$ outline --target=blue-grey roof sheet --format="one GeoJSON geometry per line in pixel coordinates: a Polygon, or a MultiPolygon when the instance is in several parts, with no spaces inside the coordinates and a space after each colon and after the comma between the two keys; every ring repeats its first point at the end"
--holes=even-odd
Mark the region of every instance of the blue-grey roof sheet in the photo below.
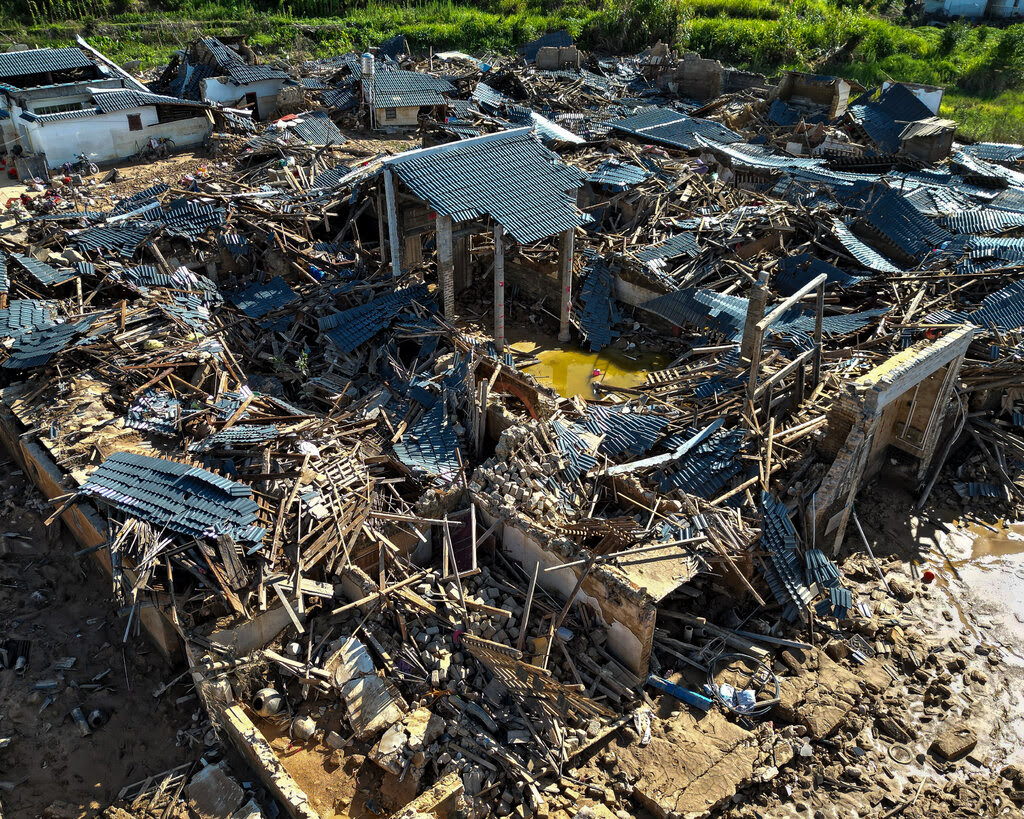
{"type": "Polygon", "coordinates": [[[27,272],[40,284],[44,286],[54,286],[69,281],[78,275],[76,270],[72,268],[57,269],[33,257],[13,252],[10,257],[23,269],[27,272]]]}
{"type": "Polygon", "coordinates": [[[448,100],[441,94],[455,92],[455,88],[449,81],[414,71],[392,70],[376,72],[372,82],[368,79],[363,79],[364,95],[368,100],[372,96],[374,108],[416,107],[427,106],[444,106],[448,100]]]}
{"type": "Polygon", "coordinates": [[[240,544],[258,545],[266,532],[257,523],[258,508],[249,486],[228,480],[209,471],[178,462],[132,453],[118,452],[111,455],[91,473],[81,489],[84,493],[120,511],[189,538],[198,538],[213,534],[227,534],[240,544]]]}
{"type": "Polygon", "coordinates": [[[852,233],[843,221],[836,217],[832,217],[831,222],[833,233],[841,246],[861,265],[866,269],[884,273],[901,273],[902,269],[873,249],[852,233]]]}
{"type": "Polygon", "coordinates": [[[384,162],[414,194],[428,202],[438,213],[450,215],[458,222],[489,215],[520,243],[530,243],[584,224],[589,220],[576,206],[576,191],[584,181],[582,172],[561,162],[557,155],[542,146],[528,129],[517,129],[398,155],[384,162]]]}
{"type": "Polygon", "coordinates": [[[607,123],[610,128],[636,137],[642,140],[685,150],[694,150],[704,147],[700,137],[716,144],[726,144],[742,142],[743,137],[720,124],[710,120],[695,118],[678,111],[662,108],[654,108],[642,111],[632,116],[607,123]]]}
{"type": "Polygon", "coordinates": [[[74,47],[48,48],[4,53],[0,53],[0,79],[5,79],[44,73],[57,72],[96,65],[81,49],[74,47]]]}
{"type": "Polygon", "coordinates": [[[606,159],[586,177],[588,182],[615,190],[620,191],[626,190],[647,180],[653,175],[650,171],[635,165],[612,159],[606,159]]]}

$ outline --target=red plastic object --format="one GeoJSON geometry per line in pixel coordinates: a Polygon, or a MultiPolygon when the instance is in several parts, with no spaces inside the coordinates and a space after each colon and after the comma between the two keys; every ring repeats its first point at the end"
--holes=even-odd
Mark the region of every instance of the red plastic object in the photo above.
{"type": "Polygon", "coordinates": [[[936,577],[935,573],[930,570],[925,570],[922,575],[922,580],[925,584],[929,584],[933,582],[936,577]]]}

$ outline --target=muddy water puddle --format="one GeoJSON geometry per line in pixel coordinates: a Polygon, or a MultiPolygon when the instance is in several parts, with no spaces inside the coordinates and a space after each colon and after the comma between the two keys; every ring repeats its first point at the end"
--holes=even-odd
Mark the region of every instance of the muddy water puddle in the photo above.
{"type": "Polygon", "coordinates": [[[524,367],[525,371],[566,398],[578,396],[588,399],[600,397],[594,390],[592,385],[597,383],[612,387],[632,387],[645,383],[648,372],[663,368],[669,364],[671,359],[667,356],[655,353],[634,353],[608,348],[599,354],[550,342],[547,338],[513,342],[511,346],[518,351],[531,354],[538,359],[538,363],[524,367]]]}

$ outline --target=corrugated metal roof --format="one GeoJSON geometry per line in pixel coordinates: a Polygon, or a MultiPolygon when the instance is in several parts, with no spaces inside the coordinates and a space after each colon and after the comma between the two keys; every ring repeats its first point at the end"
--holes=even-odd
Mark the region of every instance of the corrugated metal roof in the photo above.
{"type": "Polygon", "coordinates": [[[578,290],[578,300],[572,316],[579,326],[591,350],[597,352],[609,345],[618,334],[613,328],[621,319],[614,296],[613,283],[613,275],[604,260],[591,249],[587,249],[584,253],[583,281],[578,290]]]}
{"type": "Polygon", "coordinates": [[[459,448],[459,442],[447,413],[445,401],[438,401],[424,413],[417,422],[411,426],[394,446],[395,456],[415,473],[432,476],[439,476],[443,479],[454,480],[460,468],[457,452],[459,448]]]}
{"type": "Polygon", "coordinates": [[[417,285],[406,289],[385,294],[367,303],[319,318],[319,328],[324,334],[341,352],[348,353],[352,352],[388,326],[398,313],[414,300],[423,300],[429,295],[425,285],[417,285]]]}
{"type": "Polygon", "coordinates": [[[196,239],[225,222],[225,211],[221,208],[217,208],[213,204],[190,199],[179,199],[172,202],[169,207],[161,216],[161,221],[165,224],[168,234],[179,236],[190,239],[196,239]]]}
{"type": "Polygon", "coordinates": [[[692,233],[684,232],[670,237],[656,244],[648,246],[635,253],[638,260],[649,263],[683,255],[693,258],[699,254],[700,250],[695,237],[692,233]]]}
{"type": "Polygon", "coordinates": [[[577,208],[575,195],[583,180],[582,172],[561,162],[556,154],[543,147],[528,129],[519,129],[443,145],[390,158],[384,162],[414,194],[430,203],[437,213],[450,215],[458,222],[489,215],[520,243],[533,242],[584,224],[590,220],[577,208]]]}
{"type": "Polygon", "coordinates": [[[978,309],[968,316],[969,321],[975,324],[986,328],[993,324],[1004,333],[1024,326],[1024,279],[1012,283],[985,298],[978,309]]]}
{"type": "Polygon", "coordinates": [[[876,104],[850,105],[848,112],[848,116],[861,127],[876,144],[882,153],[887,154],[895,153],[900,147],[900,136],[903,129],[887,112],[876,104]]]}
{"type": "Polygon", "coordinates": [[[70,322],[41,327],[20,336],[2,366],[7,369],[27,369],[44,365],[55,355],[64,349],[79,335],[86,332],[94,322],[97,316],[89,316],[70,322]]]}
{"type": "Polygon", "coordinates": [[[760,563],[760,567],[776,600],[784,606],[783,617],[792,621],[798,614],[809,606],[813,598],[811,591],[805,582],[797,550],[797,536],[786,505],[766,492],[762,492],[763,525],[761,540],[762,549],[767,553],[768,560],[760,563]]]}
{"type": "Polygon", "coordinates": [[[488,113],[495,113],[501,110],[511,100],[498,91],[482,82],[479,82],[475,88],[472,95],[472,99],[483,110],[488,113]]]}
{"type": "Polygon", "coordinates": [[[940,217],[939,221],[947,228],[958,233],[969,233],[973,234],[994,233],[1024,226],[1024,213],[993,208],[977,208],[977,209],[952,213],[940,217]]]}
{"type": "Polygon", "coordinates": [[[289,129],[299,137],[307,144],[312,146],[339,145],[343,144],[347,141],[337,126],[325,111],[315,111],[302,114],[298,121],[289,129]]]}
{"type": "Polygon", "coordinates": [[[132,257],[140,245],[156,230],[157,226],[152,223],[126,221],[117,225],[93,227],[74,236],[72,242],[80,252],[89,251],[108,251],[127,258],[132,257]]]}
{"type": "Polygon", "coordinates": [[[903,270],[890,261],[856,237],[838,217],[831,217],[831,221],[833,233],[841,246],[858,262],[866,269],[886,273],[899,273],[903,270]]]}
{"type": "Polygon", "coordinates": [[[368,79],[363,80],[364,97],[372,100],[375,108],[414,107],[429,106],[445,106],[446,100],[441,93],[455,93],[455,88],[449,81],[414,71],[393,70],[376,72],[372,82],[368,79]]]}
{"type": "Polygon", "coordinates": [[[130,213],[156,200],[159,196],[171,189],[166,183],[161,182],[117,201],[107,216],[115,216],[130,213]]]}
{"type": "Polygon", "coordinates": [[[596,435],[603,436],[598,451],[611,457],[615,457],[626,453],[638,457],[648,453],[662,437],[669,422],[667,418],[648,412],[629,411],[624,407],[606,407],[596,404],[588,406],[587,416],[581,424],[582,428],[596,435]]]}
{"type": "Polygon", "coordinates": [[[10,289],[10,280],[7,268],[7,255],[0,250],[0,294],[7,294],[10,289]]]}
{"type": "Polygon", "coordinates": [[[949,232],[932,221],[922,214],[895,192],[890,190],[883,190],[872,198],[860,214],[860,218],[909,256],[919,259],[950,238],[949,232]]]}
{"type": "Polygon", "coordinates": [[[81,49],[74,47],[48,48],[5,53],[0,53],[0,79],[14,78],[29,75],[77,69],[96,65],[81,49]]]}
{"type": "Polygon", "coordinates": [[[646,180],[653,175],[650,171],[632,164],[609,159],[604,161],[586,177],[589,182],[619,191],[625,190],[646,180]]]}
{"type": "Polygon", "coordinates": [[[863,281],[863,277],[853,276],[826,262],[807,253],[782,258],[779,263],[778,270],[774,278],[773,285],[780,294],[787,296],[797,292],[802,286],[822,273],[827,275],[827,283],[843,287],[848,287],[863,281]]]}
{"type": "Polygon", "coordinates": [[[999,162],[1012,163],[1024,160],[1024,146],[1015,144],[983,142],[967,146],[961,146],[962,151],[987,162],[999,162]]]}
{"type": "MultiPolygon", "coordinates": [[[[746,438],[746,431],[742,429],[723,430],[718,429],[691,449],[678,461],[655,475],[662,493],[677,490],[709,500],[719,494],[732,479],[743,471],[743,462],[739,457],[746,438]]],[[[688,440],[693,440],[701,431],[691,426],[681,435],[670,438],[666,445],[676,447],[688,440]]],[[[733,387],[743,382],[730,378],[733,387]]]]}
{"type": "Polygon", "coordinates": [[[255,545],[261,541],[266,531],[257,524],[258,505],[252,498],[251,488],[202,469],[174,461],[125,452],[116,452],[92,472],[81,488],[82,492],[118,510],[189,538],[198,538],[213,534],[227,534],[239,544],[255,545]]]}
{"type": "Polygon", "coordinates": [[[665,294],[645,303],[641,307],[665,319],[676,326],[690,326],[698,329],[714,331],[730,337],[741,331],[745,322],[748,305],[746,298],[699,288],[686,288],[671,293],[665,294]]]}
{"type": "Polygon", "coordinates": [[[696,150],[705,146],[700,140],[701,136],[713,144],[724,144],[743,142],[743,137],[720,124],[709,120],[695,118],[675,110],[655,107],[641,111],[629,117],[608,122],[609,128],[631,135],[643,140],[685,150],[696,150]]]}
{"type": "Polygon", "coordinates": [[[17,253],[12,253],[11,257],[23,269],[27,272],[40,284],[44,286],[58,285],[71,280],[77,276],[77,271],[72,268],[56,269],[49,265],[32,257],[17,253]]]}

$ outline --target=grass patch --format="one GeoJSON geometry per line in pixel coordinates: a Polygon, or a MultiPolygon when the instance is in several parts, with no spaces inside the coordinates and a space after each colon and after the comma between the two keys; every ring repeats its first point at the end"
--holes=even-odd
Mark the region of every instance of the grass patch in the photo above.
{"type": "Polygon", "coordinates": [[[146,66],[165,62],[172,51],[200,35],[239,34],[264,51],[290,59],[331,55],[370,46],[397,33],[405,34],[415,50],[442,49],[504,53],[546,31],[566,27],[585,49],[601,53],[634,53],[658,40],[735,66],[771,74],[788,68],[838,74],[870,86],[889,79],[948,86],[945,114],[963,123],[963,132],[979,138],[1024,141],[1024,24],[1000,28],[959,23],[944,28],[914,27],[876,12],[888,6],[881,0],[563,0],[485,0],[472,4],[442,0],[399,2],[343,0],[160,0],[152,6],[139,0],[0,0],[0,32],[7,38],[34,46],[67,44],[79,32],[118,62],[137,58],[146,66]]]}

